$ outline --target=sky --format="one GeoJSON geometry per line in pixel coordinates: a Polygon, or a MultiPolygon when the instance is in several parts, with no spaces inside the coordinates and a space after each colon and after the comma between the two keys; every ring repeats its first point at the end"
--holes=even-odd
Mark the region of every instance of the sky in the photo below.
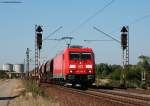
{"type": "MultiPolygon", "coordinates": [[[[8,4],[0,3],[0,63],[0,67],[6,63],[10,63],[14,64],[23,63],[26,56],[26,48],[30,48],[30,55],[31,61],[30,65],[32,66],[34,65],[34,61],[35,25],[42,25],[43,31],[43,39],[49,35],[59,27],[62,26],[64,27],[58,31],[48,39],[53,39],[60,38],[65,36],[69,36],[73,37],[72,44],[78,45],[82,45],[85,47],[92,47],[95,54],[96,63],[122,64],[122,50],[120,44],[114,41],[106,42],[84,42],[84,40],[109,40],[111,39],[97,31],[93,29],[93,25],[94,26],[109,34],[119,40],[120,40],[120,31],[123,26],[129,26],[130,58],[130,64],[135,64],[139,61],[137,56],[143,55],[150,56],[150,50],[149,46],[150,34],[150,0],[87,0],[19,0],[24,3],[18,4],[8,4]]],[[[45,61],[53,57],[58,53],[63,50],[66,46],[64,41],[56,41],[48,40],[43,42],[43,46],[41,52],[41,62],[45,61]]],[[[0,2],[3,1],[5,0],[0,0],[0,2]]]]}

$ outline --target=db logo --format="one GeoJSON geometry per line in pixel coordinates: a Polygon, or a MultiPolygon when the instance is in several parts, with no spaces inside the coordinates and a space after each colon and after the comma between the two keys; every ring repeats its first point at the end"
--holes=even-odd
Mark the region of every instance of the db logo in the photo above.
{"type": "Polygon", "coordinates": [[[78,65],[78,68],[83,68],[83,65],[78,65]]]}

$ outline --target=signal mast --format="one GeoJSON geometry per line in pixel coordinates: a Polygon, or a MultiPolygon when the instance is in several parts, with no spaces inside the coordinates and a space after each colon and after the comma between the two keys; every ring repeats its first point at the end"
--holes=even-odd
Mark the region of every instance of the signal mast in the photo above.
{"type": "MultiPolygon", "coordinates": [[[[105,35],[110,38],[114,41],[115,41],[120,44],[121,44],[122,50],[122,57],[123,69],[121,77],[121,81],[120,82],[122,87],[125,88],[126,88],[126,73],[129,63],[129,27],[127,26],[125,27],[124,25],[121,30],[121,41],[120,41],[108,34],[102,31],[96,27],[93,27],[95,30],[105,35]]],[[[110,40],[83,40],[86,41],[112,41],[110,40]]]]}
{"type": "Polygon", "coordinates": [[[122,59],[123,67],[122,78],[121,83],[123,88],[126,88],[127,87],[126,82],[126,73],[129,63],[129,29],[127,25],[127,27],[123,26],[121,30],[121,40],[122,54],[122,59]]]}
{"type": "Polygon", "coordinates": [[[40,51],[42,47],[42,33],[43,31],[42,26],[38,25],[35,25],[35,73],[34,73],[36,77],[36,73],[38,73],[38,68],[40,64],[40,51]]]}

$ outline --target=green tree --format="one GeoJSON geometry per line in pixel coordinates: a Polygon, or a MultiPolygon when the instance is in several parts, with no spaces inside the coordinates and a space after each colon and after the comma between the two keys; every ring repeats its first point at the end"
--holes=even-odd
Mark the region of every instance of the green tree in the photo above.
{"type": "Polygon", "coordinates": [[[115,65],[111,65],[111,69],[112,71],[109,76],[111,76],[109,77],[113,80],[120,80],[121,70],[122,72],[122,67],[119,65],[113,64],[115,65]]]}
{"type": "Polygon", "coordinates": [[[142,55],[138,57],[140,61],[139,61],[137,65],[138,65],[144,68],[146,72],[147,71],[150,71],[150,63],[149,65],[150,61],[150,57],[142,55]]]}
{"type": "Polygon", "coordinates": [[[112,72],[111,67],[110,65],[103,63],[99,64],[97,64],[96,67],[96,71],[97,77],[98,77],[102,78],[107,76],[108,75],[112,72]]]}
{"type": "Polygon", "coordinates": [[[141,71],[144,69],[136,65],[130,65],[128,68],[127,74],[127,78],[126,76],[127,80],[139,80],[140,82],[141,78],[141,71]]]}
{"type": "Polygon", "coordinates": [[[7,78],[8,78],[8,76],[4,71],[0,70],[0,79],[7,78]]]}
{"type": "Polygon", "coordinates": [[[146,87],[150,86],[150,57],[142,55],[138,57],[139,59],[139,61],[137,65],[141,68],[143,69],[141,73],[141,77],[142,81],[141,86],[143,88],[148,88],[146,87]]]}

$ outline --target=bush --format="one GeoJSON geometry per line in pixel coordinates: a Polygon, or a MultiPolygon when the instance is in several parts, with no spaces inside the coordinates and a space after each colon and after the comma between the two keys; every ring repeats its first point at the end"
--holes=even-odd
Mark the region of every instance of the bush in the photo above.
{"type": "Polygon", "coordinates": [[[110,86],[114,88],[119,88],[120,86],[120,80],[111,80],[111,82],[106,85],[109,86],[110,86]]]}
{"type": "Polygon", "coordinates": [[[9,77],[5,72],[0,70],[0,79],[8,78],[9,77]]]}
{"type": "Polygon", "coordinates": [[[128,79],[127,83],[127,87],[130,88],[140,88],[141,82],[142,81],[136,80],[131,80],[129,81],[128,79]]]}
{"type": "Polygon", "coordinates": [[[31,92],[38,95],[43,96],[45,96],[46,98],[46,96],[43,89],[38,86],[34,81],[28,80],[23,81],[25,82],[25,85],[27,92],[31,92]]]}
{"type": "Polygon", "coordinates": [[[127,72],[127,79],[130,80],[136,80],[140,81],[141,79],[141,73],[142,69],[138,67],[130,67],[127,72]]]}
{"type": "Polygon", "coordinates": [[[112,80],[120,80],[121,70],[117,69],[114,71],[109,75],[112,80]]]}

